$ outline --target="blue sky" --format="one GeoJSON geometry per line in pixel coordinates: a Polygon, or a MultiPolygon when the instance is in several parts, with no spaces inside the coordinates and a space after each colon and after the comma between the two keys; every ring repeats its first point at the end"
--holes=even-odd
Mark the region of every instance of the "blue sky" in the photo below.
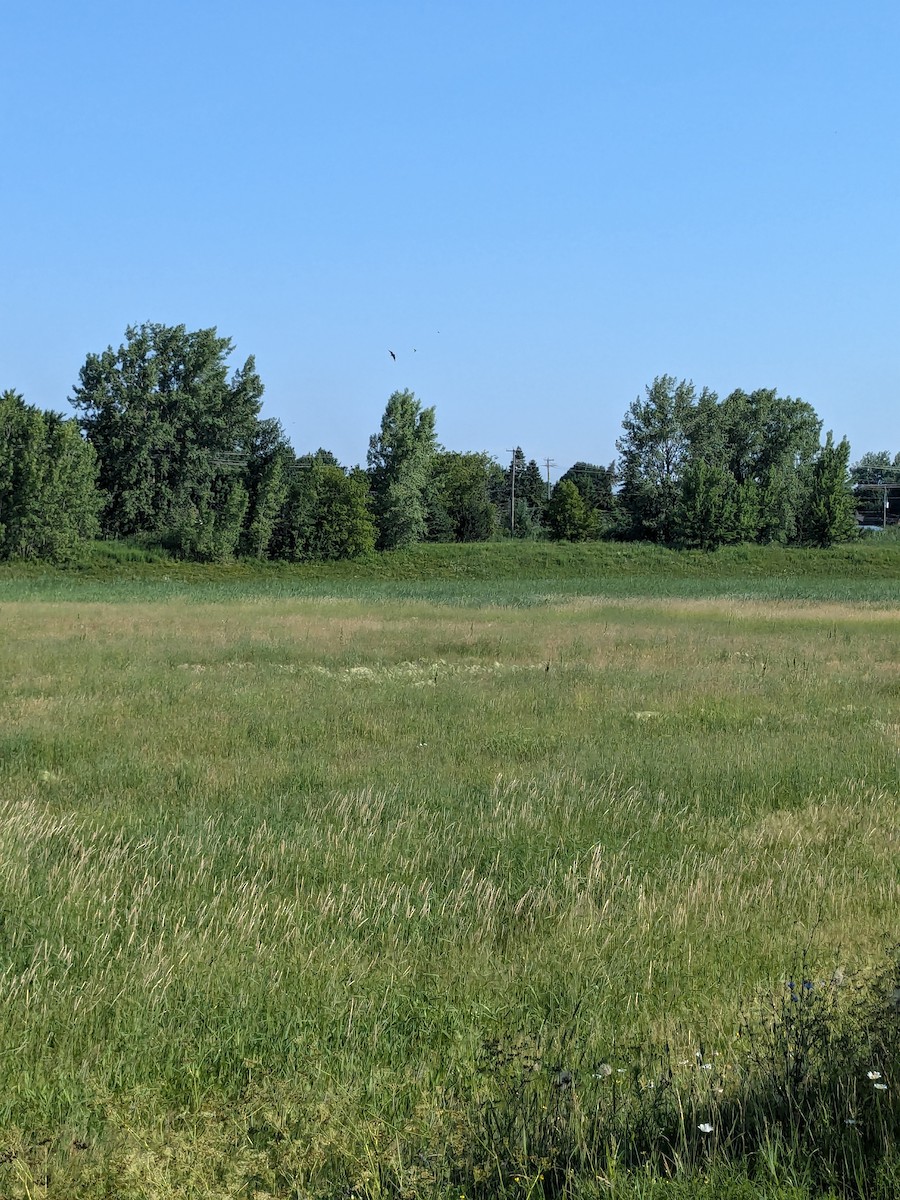
{"type": "Polygon", "coordinates": [[[450,449],[488,450],[501,458],[516,444],[538,460],[610,462],[626,407],[658,373],[686,377],[720,392],[766,386],[807,400],[857,457],[867,449],[900,450],[900,14],[895,2],[664,0],[482,0],[159,1],[142,5],[102,0],[32,0],[0,16],[0,136],[4,177],[0,200],[0,387],[16,387],[32,403],[63,410],[86,353],[121,344],[127,324],[149,321],[217,329],[236,343],[235,365],[252,352],[266,386],[263,414],[280,417],[297,451],[328,447],[345,463],[361,462],[391,391],[407,386],[437,411],[438,438],[450,449]]]}

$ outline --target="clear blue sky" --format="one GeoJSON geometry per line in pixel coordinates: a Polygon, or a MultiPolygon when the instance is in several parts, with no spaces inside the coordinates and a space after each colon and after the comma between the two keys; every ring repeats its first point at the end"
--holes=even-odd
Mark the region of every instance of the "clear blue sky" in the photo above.
{"type": "Polygon", "coordinates": [[[86,353],[122,343],[126,325],[144,321],[216,327],[236,345],[235,364],[252,352],[266,386],[263,414],[280,418],[298,452],[326,446],[345,463],[361,462],[390,392],[407,386],[437,411],[438,437],[450,449],[487,449],[500,457],[518,442],[528,457],[609,462],[625,408],[658,373],[688,377],[719,392],[767,386],[808,401],[854,452],[900,446],[900,9],[895,0],[626,0],[255,0],[157,0],[149,5],[107,0],[29,0],[0,16],[0,297],[0,387],[16,387],[31,403],[63,410],[86,353]]]}

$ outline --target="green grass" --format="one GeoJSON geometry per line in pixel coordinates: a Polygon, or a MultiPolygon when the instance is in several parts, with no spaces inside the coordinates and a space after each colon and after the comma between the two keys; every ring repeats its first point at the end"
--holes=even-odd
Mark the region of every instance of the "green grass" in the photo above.
{"type": "Polygon", "coordinates": [[[0,564],[0,599],[79,598],[123,601],[182,597],[224,601],[254,593],[267,596],[322,597],[344,592],[373,604],[419,598],[438,604],[542,605],[555,596],[726,596],[759,598],[895,602],[900,584],[900,542],[881,535],[827,550],[803,550],[769,546],[729,547],[713,553],[672,551],[647,543],[586,543],[505,542],[461,545],[420,545],[411,550],[386,553],[347,562],[302,565],[243,561],[220,564],[200,564],[173,560],[161,552],[130,543],[96,542],[82,559],[64,568],[22,563],[0,564]]]}
{"type": "Polygon", "coordinates": [[[729,1197],[890,1196],[896,1181],[885,1141],[900,1121],[883,1001],[900,897],[897,832],[900,828],[897,557],[863,545],[789,562],[779,584],[761,570],[776,552],[678,558],[643,547],[616,574],[614,547],[430,547],[389,564],[270,571],[146,562],[65,573],[5,568],[0,585],[2,704],[0,739],[0,1195],[37,1197],[540,1196],[559,1186],[563,1160],[578,1196],[729,1197]],[[782,1117],[810,1108],[838,1158],[812,1153],[804,1129],[782,1117]],[[804,1093],[772,1082],[805,1044],[804,1093]],[[816,999],[795,1009],[784,981],[809,973],[816,999]],[[663,1104],[648,1087],[673,1072],[663,1104]],[[849,982],[834,992],[824,985],[838,968],[849,982]],[[891,1085],[876,1092],[865,1063],[891,1085]],[[715,1139],[697,1129],[714,1112],[715,1139]],[[479,574],[493,549],[497,575],[479,574]]]}

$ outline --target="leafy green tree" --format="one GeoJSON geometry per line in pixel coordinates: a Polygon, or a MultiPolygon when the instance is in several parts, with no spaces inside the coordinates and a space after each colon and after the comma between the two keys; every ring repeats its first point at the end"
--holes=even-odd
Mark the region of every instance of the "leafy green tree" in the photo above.
{"type": "Polygon", "coordinates": [[[689,448],[689,461],[701,460],[710,465],[731,470],[727,447],[727,431],[724,416],[724,405],[720,403],[716,394],[704,388],[694,404],[687,420],[687,436],[689,448]]]}
{"type": "Polygon", "coordinates": [[[758,485],[753,480],[742,483],[735,482],[733,494],[732,522],[729,531],[728,541],[732,543],[745,543],[758,541],[761,521],[761,494],[758,485]]]}
{"type": "Polygon", "coordinates": [[[462,542],[485,541],[494,536],[498,527],[497,509],[491,497],[503,477],[502,469],[487,452],[458,452],[442,451],[434,459],[434,477],[436,489],[450,520],[454,540],[462,542]]]}
{"type": "Polygon", "coordinates": [[[545,509],[549,498],[547,486],[536,460],[530,459],[525,464],[516,482],[517,492],[521,500],[528,504],[535,518],[539,520],[545,509]]]}
{"type": "Polygon", "coordinates": [[[368,480],[365,472],[358,470],[347,474],[338,466],[316,455],[298,461],[289,473],[287,496],[276,521],[272,545],[272,556],[295,561],[328,561],[357,557],[371,552],[375,547],[376,529],[369,504],[368,480]]]}
{"type": "Polygon", "coordinates": [[[182,545],[182,550],[190,557],[203,561],[223,562],[231,559],[237,551],[249,503],[249,496],[241,478],[218,477],[207,492],[197,525],[190,529],[182,545]]]}
{"type": "Polygon", "coordinates": [[[427,533],[427,500],[433,462],[437,449],[435,433],[435,411],[433,407],[423,409],[412,391],[393,392],[387,403],[379,432],[371,436],[367,460],[371,491],[378,530],[378,545],[380,549],[404,548],[423,540],[427,533]]]}
{"type": "Polygon", "coordinates": [[[229,377],[227,361],[234,348],[230,339],[219,337],[214,327],[189,333],[185,327],[146,323],[126,328],[126,341],[117,349],[88,355],[71,399],[82,429],[98,455],[100,484],[106,498],[101,524],[106,535],[125,536],[140,532],[168,532],[186,553],[216,553],[240,506],[242,489],[232,476],[245,464],[255,441],[263,387],[252,356],[229,377]]]}
{"type": "Polygon", "coordinates": [[[47,413],[26,404],[20,394],[10,389],[0,394],[0,557],[36,558],[63,561],[73,556],[85,539],[97,536],[97,515],[102,499],[97,489],[97,465],[93,450],[82,438],[75,422],[51,411],[47,413]]]}
{"type": "Polygon", "coordinates": [[[719,407],[725,443],[725,466],[740,484],[752,478],[761,485],[771,470],[796,469],[811,461],[818,451],[821,423],[812,406],[802,400],[779,396],[774,389],[758,389],[749,394],[738,389],[728,395],[719,407]]]}
{"type": "Polygon", "coordinates": [[[311,457],[312,461],[319,463],[320,465],[327,466],[341,467],[341,464],[336,456],[330,451],[320,446],[311,457]]]}
{"type": "Polygon", "coordinates": [[[39,410],[26,404],[21,394],[9,389],[0,394],[0,535],[3,557],[39,557],[43,538],[41,530],[42,488],[45,465],[44,428],[39,410]]]}
{"type": "Polygon", "coordinates": [[[314,519],[308,528],[306,538],[306,552],[311,559],[323,561],[357,557],[372,552],[375,545],[376,529],[369,506],[369,497],[367,480],[362,472],[355,472],[348,475],[338,467],[323,464],[313,467],[311,474],[315,489],[314,519]]]}
{"type": "Polygon", "coordinates": [[[73,557],[84,542],[97,536],[99,531],[98,515],[102,504],[102,496],[97,485],[98,468],[94,450],[81,435],[76,421],[53,411],[43,413],[46,435],[46,458],[41,505],[44,523],[44,556],[59,561],[73,557]]]}
{"type": "Polygon", "coordinates": [[[799,474],[818,454],[821,423],[812,406],[802,400],[779,396],[774,389],[758,389],[749,394],[739,389],[729,394],[719,407],[719,417],[724,436],[724,456],[721,462],[743,488],[755,486],[758,521],[755,536],[760,541],[785,543],[795,539],[797,525],[797,506],[800,494],[799,474]]]}
{"type": "Polygon", "coordinates": [[[569,481],[575,485],[589,511],[609,512],[613,504],[613,485],[615,481],[615,474],[613,465],[606,467],[582,461],[578,461],[564,473],[560,477],[558,482],[569,481]]]}
{"type": "Polygon", "coordinates": [[[788,544],[797,540],[797,529],[802,490],[800,468],[789,463],[768,469],[758,486],[758,511],[756,540],[762,543],[788,544]]]}
{"type": "Polygon", "coordinates": [[[589,509],[573,480],[562,479],[554,487],[547,510],[547,522],[551,537],[556,540],[581,541],[596,536],[598,521],[596,513],[589,509]]]}
{"type": "Polygon", "coordinates": [[[610,533],[614,526],[616,505],[613,489],[616,477],[614,463],[606,467],[581,461],[574,463],[560,478],[558,483],[566,481],[573,483],[578,490],[591,517],[592,536],[599,537],[610,533]]]}
{"type": "Polygon", "coordinates": [[[687,380],[676,381],[671,375],[658,376],[645,390],[645,399],[638,397],[630,406],[623,420],[623,436],[616,441],[620,456],[621,486],[619,500],[631,536],[667,543],[673,540],[675,532],[675,509],[678,501],[680,477],[691,457],[691,432],[696,396],[694,384],[687,380]]]}
{"type": "Polygon", "coordinates": [[[288,474],[296,459],[278,420],[269,419],[258,422],[250,447],[244,475],[248,496],[247,514],[241,536],[240,549],[245,556],[262,559],[268,556],[278,516],[288,496],[288,474]]]}
{"type": "Polygon", "coordinates": [[[812,546],[827,547],[836,543],[851,540],[857,533],[855,514],[855,498],[850,486],[849,467],[850,446],[846,438],[835,444],[830,430],[824,444],[813,462],[805,468],[799,534],[803,543],[812,546]]]}
{"type": "Polygon", "coordinates": [[[682,474],[675,518],[675,536],[678,543],[686,547],[710,550],[737,539],[735,535],[737,510],[736,495],[738,487],[731,473],[699,456],[691,461],[682,474]]]}

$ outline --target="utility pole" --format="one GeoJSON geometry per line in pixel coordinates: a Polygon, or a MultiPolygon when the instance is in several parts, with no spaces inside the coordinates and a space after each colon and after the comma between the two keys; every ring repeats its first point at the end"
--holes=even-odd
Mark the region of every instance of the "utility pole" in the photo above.
{"type": "Polygon", "coordinates": [[[551,492],[550,472],[550,468],[556,465],[555,461],[548,457],[545,457],[544,462],[546,468],[547,478],[547,499],[550,500],[551,492]]]}

